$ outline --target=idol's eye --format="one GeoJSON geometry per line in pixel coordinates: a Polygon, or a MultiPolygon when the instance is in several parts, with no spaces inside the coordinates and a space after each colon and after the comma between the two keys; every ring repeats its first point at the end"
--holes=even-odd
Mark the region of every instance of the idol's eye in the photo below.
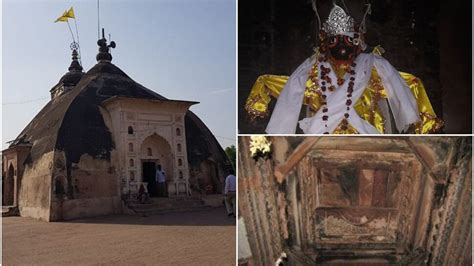
{"type": "Polygon", "coordinates": [[[351,46],[355,46],[353,45],[357,46],[358,44],[358,39],[348,36],[345,36],[344,39],[345,44],[351,46]]]}
{"type": "Polygon", "coordinates": [[[329,41],[330,41],[330,44],[335,44],[337,41],[337,37],[336,36],[332,36],[329,41]]]}

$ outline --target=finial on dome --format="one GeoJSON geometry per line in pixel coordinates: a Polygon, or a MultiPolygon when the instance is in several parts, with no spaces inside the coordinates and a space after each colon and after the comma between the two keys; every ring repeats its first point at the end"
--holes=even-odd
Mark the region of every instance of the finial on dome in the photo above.
{"type": "Polygon", "coordinates": [[[61,83],[65,86],[74,86],[77,84],[84,74],[83,69],[78,59],[78,55],[79,55],[77,50],[78,48],[77,44],[73,43],[72,45],[71,43],[72,55],[72,61],[68,69],[69,70],[60,80],[61,83]]]}
{"type": "Polygon", "coordinates": [[[109,52],[110,47],[111,48],[115,48],[116,47],[116,43],[113,41],[112,40],[108,46],[107,41],[107,40],[105,37],[105,33],[103,27],[102,29],[102,38],[97,41],[97,43],[99,47],[99,52],[96,57],[97,61],[100,62],[109,62],[112,60],[112,56],[109,52]]]}
{"type": "Polygon", "coordinates": [[[72,52],[72,61],[68,69],[71,72],[82,72],[83,68],[79,62],[78,58],[78,54],[77,49],[73,49],[72,52]]]}
{"type": "Polygon", "coordinates": [[[78,49],[79,47],[77,43],[73,42],[70,47],[72,51],[72,61],[68,69],[69,71],[62,76],[58,84],[50,90],[51,95],[51,99],[54,99],[59,96],[75,87],[79,82],[84,75],[83,68],[79,61],[79,56],[78,49]]]}

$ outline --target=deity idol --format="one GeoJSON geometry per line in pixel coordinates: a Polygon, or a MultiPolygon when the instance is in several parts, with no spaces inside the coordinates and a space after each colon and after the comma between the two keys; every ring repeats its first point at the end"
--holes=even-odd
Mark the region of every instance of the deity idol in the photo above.
{"type": "Polygon", "coordinates": [[[339,6],[335,4],[319,32],[320,46],[315,49],[315,54],[303,62],[290,76],[263,75],[257,79],[246,102],[246,110],[253,117],[265,117],[268,113],[268,105],[272,96],[277,97],[277,102],[265,131],[270,134],[291,134],[296,132],[297,124],[305,134],[364,134],[409,133],[425,134],[439,131],[443,124],[434,112],[421,80],[411,74],[399,72],[385,59],[381,56],[383,48],[377,47],[370,53],[364,53],[367,47],[364,40],[366,14],[360,25],[339,6]],[[302,104],[307,106],[306,118],[298,121],[302,104]]]}

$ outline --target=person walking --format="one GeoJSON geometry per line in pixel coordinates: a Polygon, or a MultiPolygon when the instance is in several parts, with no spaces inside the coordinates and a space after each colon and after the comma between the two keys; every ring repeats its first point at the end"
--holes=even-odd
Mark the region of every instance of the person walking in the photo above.
{"type": "Polygon", "coordinates": [[[228,217],[232,217],[230,216],[236,217],[235,213],[236,203],[236,177],[234,174],[233,170],[229,170],[229,173],[225,180],[225,186],[224,190],[225,200],[225,204],[228,215],[228,217]]]}

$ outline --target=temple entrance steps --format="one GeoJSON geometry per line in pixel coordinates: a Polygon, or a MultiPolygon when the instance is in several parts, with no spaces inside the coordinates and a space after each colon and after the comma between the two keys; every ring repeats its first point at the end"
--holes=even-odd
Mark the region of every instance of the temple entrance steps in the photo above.
{"type": "Polygon", "coordinates": [[[157,198],[151,198],[149,203],[142,204],[137,201],[129,201],[126,205],[127,209],[129,210],[129,214],[144,216],[156,215],[169,213],[180,212],[199,211],[209,209],[215,207],[219,207],[224,205],[220,204],[217,204],[217,200],[214,200],[214,198],[220,198],[224,199],[222,195],[211,195],[211,197],[207,196],[199,197],[201,196],[183,197],[157,198]]]}
{"type": "Polygon", "coordinates": [[[17,216],[19,215],[18,208],[17,206],[2,206],[2,217],[17,216]]]}

